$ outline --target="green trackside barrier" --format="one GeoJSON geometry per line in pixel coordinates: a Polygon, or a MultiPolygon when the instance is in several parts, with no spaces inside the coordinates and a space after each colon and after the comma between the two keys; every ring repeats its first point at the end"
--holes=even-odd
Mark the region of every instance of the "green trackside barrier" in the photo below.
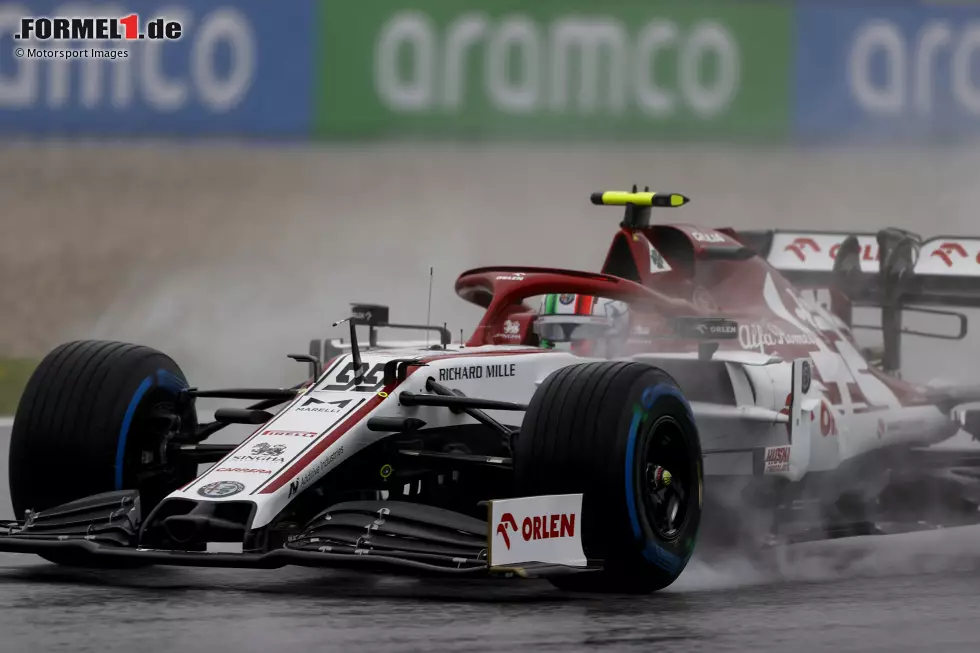
{"type": "Polygon", "coordinates": [[[8,359],[0,358],[0,417],[13,415],[22,392],[31,374],[37,366],[38,361],[25,359],[8,359]]]}
{"type": "Polygon", "coordinates": [[[417,138],[546,140],[635,139],[777,141],[788,137],[790,126],[790,74],[793,46],[793,4],[721,0],[543,0],[454,0],[345,2],[325,0],[321,5],[315,128],[319,137],[331,139],[417,138]]]}

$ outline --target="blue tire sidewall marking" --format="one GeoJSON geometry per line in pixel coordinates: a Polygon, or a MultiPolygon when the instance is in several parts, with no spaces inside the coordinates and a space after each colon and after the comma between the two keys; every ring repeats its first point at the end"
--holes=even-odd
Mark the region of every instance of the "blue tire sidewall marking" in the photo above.
{"type": "Polygon", "coordinates": [[[153,387],[154,377],[156,378],[158,387],[172,392],[176,394],[188,386],[182,379],[165,369],[159,369],[156,373],[145,378],[139,386],[130,401],[123,419],[117,443],[117,448],[115,462],[115,471],[114,486],[116,490],[123,490],[123,476],[126,445],[133,418],[140,403],[148,391],[153,387]]]}
{"type": "Polygon", "coordinates": [[[667,384],[660,384],[645,388],[641,395],[642,410],[638,407],[634,412],[628,435],[625,465],[625,490],[628,513],[634,537],[644,545],[642,553],[646,559],[670,573],[675,573],[685,560],[645,538],[638,518],[634,488],[634,464],[639,427],[646,413],[661,397],[668,396],[676,398],[683,405],[693,423],[693,415],[689,403],[677,389],[667,384]]]}
{"type": "Polygon", "coordinates": [[[168,370],[160,369],[156,373],[158,385],[162,388],[177,394],[188,387],[187,383],[182,379],[168,370]]]}

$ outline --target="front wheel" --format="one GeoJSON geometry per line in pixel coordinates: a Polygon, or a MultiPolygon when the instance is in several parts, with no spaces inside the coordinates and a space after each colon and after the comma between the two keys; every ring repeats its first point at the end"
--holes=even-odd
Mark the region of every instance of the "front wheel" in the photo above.
{"type": "Polygon", "coordinates": [[[602,592],[647,593],[669,586],[684,569],[694,549],[701,517],[703,489],[702,458],[698,433],[690,407],[674,380],[665,371],[645,363],[607,361],[578,364],[555,371],[541,383],[530,403],[514,451],[515,480],[517,496],[583,493],[582,541],[587,558],[603,561],[602,572],[566,576],[553,581],[561,589],[602,592]]]}
{"type": "Polygon", "coordinates": [[[197,464],[167,459],[167,444],[170,438],[195,432],[197,421],[193,403],[180,401],[180,391],[188,386],[182,371],[171,358],[154,349],[117,342],[79,341],[61,345],[45,357],[32,375],[19,402],[11,434],[9,462],[10,495],[16,515],[22,518],[25,510],[43,510],[81,498],[115,490],[139,489],[144,515],[168,493],[194,478],[197,464]]]}

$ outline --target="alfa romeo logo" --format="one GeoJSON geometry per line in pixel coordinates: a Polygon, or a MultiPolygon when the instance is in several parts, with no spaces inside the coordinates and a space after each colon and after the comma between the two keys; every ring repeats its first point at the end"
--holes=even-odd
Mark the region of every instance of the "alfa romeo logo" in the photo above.
{"type": "Polygon", "coordinates": [[[214,498],[221,498],[231,496],[242,492],[245,488],[244,484],[236,481],[216,481],[203,486],[198,490],[198,494],[205,497],[214,498]]]}

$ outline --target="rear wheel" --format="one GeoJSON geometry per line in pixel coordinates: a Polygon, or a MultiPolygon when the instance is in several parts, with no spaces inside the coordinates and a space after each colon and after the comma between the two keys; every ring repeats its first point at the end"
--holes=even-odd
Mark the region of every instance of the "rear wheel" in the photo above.
{"type": "Polygon", "coordinates": [[[26,510],[41,511],[70,501],[113,490],[138,489],[144,515],[168,493],[195,478],[197,464],[168,460],[167,443],[182,434],[191,434],[197,428],[196,412],[192,402],[179,402],[179,392],[188,386],[182,371],[171,358],[151,348],[115,342],[79,341],[59,346],[44,358],[27,384],[16,413],[11,436],[9,462],[10,495],[16,515],[22,518],[26,510]]]}
{"type": "Polygon", "coordinates": [[[582,540],[587,558],[603,561],[603,572],[562,577],[554,583],[564,589],[590,591],[643,593],[665,588],[679,576],[693,552],[700,522],[703,491],[701,453],[697,430],[688,403],[672,378],[659,368],[636,362],[607,361],[577,364],[554,372],[541,385],[530,402],[514,452],[516,490],[519,496],[583,493],[582,540]]]}

